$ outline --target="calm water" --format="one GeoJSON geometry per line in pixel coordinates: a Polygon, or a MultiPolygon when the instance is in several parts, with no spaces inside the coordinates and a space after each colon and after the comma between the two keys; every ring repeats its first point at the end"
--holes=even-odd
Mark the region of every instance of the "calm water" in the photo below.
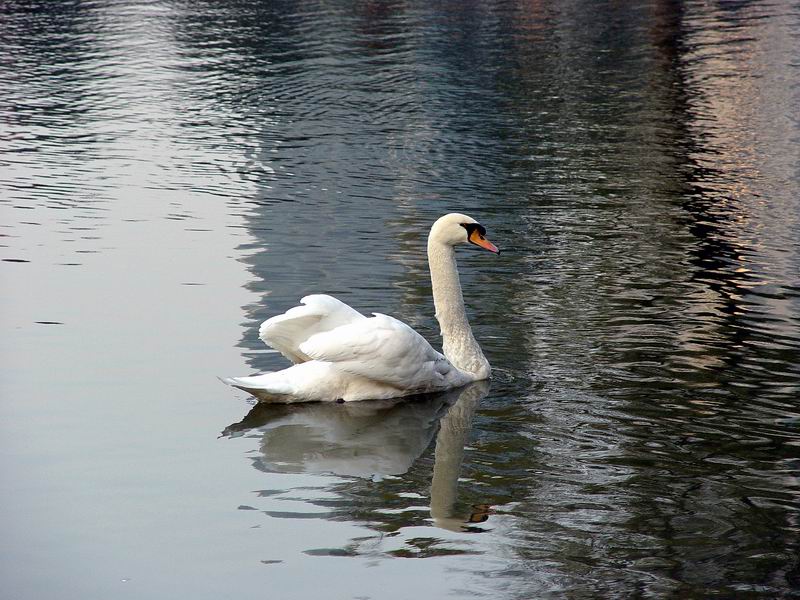
{"type": "Polygon", "coordinates": [[[0,276],[2,595],[9,599],[208,598],[334,599],[800,597],[800,62],[800,4],[793,1],[312,2],[7,0],[0,3],[0,276]],[[310,292],[330,292],[361,310],[394,313],[438,344],[424,251],[427,229],[437,216],[455,209],[482,220],[503,255],[461,250],[460,265],[472,324],[496,372],[492,383],[414,401],[283,407],[260,406],[215,378],[281,368],[285,361],[257,341],[258,323],[310,292]]]}

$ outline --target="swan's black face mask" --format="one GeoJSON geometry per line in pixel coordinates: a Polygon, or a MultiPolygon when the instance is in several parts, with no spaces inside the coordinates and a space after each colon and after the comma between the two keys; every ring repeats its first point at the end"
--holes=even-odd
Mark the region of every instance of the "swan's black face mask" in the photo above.
{"type": "Polygon", "coordinates": [[[463,223],[460,225],[467,230],[467,237],[469,242],[482,248],[498,254],[500,253],[499,249],[486,238],[486,229],[481,225],[477,223],[463,223]]]}

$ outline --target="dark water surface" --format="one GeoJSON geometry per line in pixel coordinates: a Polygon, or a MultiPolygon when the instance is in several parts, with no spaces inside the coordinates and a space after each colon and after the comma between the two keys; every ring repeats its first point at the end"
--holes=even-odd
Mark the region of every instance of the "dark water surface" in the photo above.
{"type": "Polygon", "coordinates": [[[2,597],[11,599],[198,598],[280,599],[800,597],[800,4],[794,1],[268,2],[193,0],[4,1],[0,3],[0,294],[2,597]],[[282,368],[284,360],[257,341],[258,323],[310,292],[330,292],[361,310],[386,312],[404,319],[438,344],[424,250],[427,229],[437,216],[456,209],[483,221],[503,255],[461,250],[460,265],[473,328],[496,372],[492,383],[414,401],[254,408],[245,393],[222,386],[215,377],[282,368]]]}

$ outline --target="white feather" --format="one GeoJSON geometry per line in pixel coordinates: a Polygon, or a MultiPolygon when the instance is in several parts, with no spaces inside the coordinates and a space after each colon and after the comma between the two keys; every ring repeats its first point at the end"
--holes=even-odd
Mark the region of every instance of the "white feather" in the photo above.
{"type": "Polygon", "coordinates": [[[366,318],[362,314],[337,299],[327,295],[318,294],[307,296],[301,299],[301,305],[293,308],[282,314],[266,320],[259,329],[259,337],[269,346],[277,350],[294,363],[300,363],[310,360],[298,347],[311,336],[366,318]]]}

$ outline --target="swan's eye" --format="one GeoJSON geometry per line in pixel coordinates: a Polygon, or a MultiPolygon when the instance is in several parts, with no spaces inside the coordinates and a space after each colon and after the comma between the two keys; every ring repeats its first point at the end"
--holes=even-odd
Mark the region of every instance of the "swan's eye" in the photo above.
{"type": "Polygon", "coordinates": [[[470,237],[476,234],[480,236],[481,239],[485,239],[486,230],[483,226],[478,223],[461,223],[460,225],[466,229],[469,237],[470,237]]]}

